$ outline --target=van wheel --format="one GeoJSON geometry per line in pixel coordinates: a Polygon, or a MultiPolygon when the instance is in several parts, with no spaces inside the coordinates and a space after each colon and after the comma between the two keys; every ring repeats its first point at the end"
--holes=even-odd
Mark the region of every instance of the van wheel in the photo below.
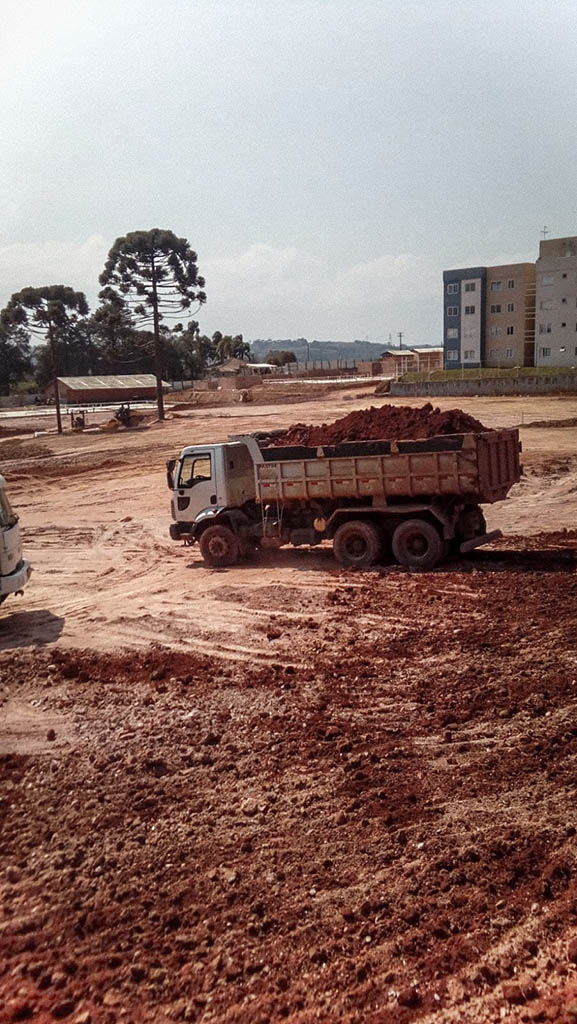
{"type": "Polygon", "coordinates": [[[401,522],[393,532],[392,541],[392,549],[395,559],[402,565],[414,568],[430,569],[437,565],[446,554],[446,546],[437,529],[428,521],[420,519],[414,519],[401,522]]]}
{"type": "Polygon", "coordinates": [[[343,566],[362,567],[373,565],[378,559],[381,552],[382,542],[379,530],[373,523],[362,521],[351,521],[343,524],[336,530],[333,542],[333,549],[336,560],[343,566]]]}
{"type": "Polygon", "coordinates": [[[213,525],[205,529],[200,538],[199,543],[200,551],[204,560],[207,565],[217,567],[235,565],[239,559],[240,547],[238,539],[231,529],[222,525],[213,525]]]}

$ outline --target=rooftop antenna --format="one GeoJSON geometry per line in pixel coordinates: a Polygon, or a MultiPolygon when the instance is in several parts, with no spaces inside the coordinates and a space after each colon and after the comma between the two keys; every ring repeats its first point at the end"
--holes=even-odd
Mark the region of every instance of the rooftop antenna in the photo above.
{"type": "Polygon", "coordinates": [[[547,226],[544,226],[542,230],[541,231],[541,236],[542,234],[544,241],[550,232],[550,230],[547,226]]]}

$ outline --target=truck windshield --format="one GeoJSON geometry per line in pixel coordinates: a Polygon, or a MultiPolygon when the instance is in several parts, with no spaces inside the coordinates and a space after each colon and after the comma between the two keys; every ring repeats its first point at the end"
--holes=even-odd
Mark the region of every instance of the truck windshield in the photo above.
{"type": "Polygon", "coordinates": [[[0,528],[13,527],[18,520],[17,514],[13,511],[6,493],[3,487],[0,487],[0,528]]]}
{"type": "Polygon", "coordinates": [[[185,488],[191,487],[198,483],[211,480],[211,458],[209,454],[200,456],[186,455],[182,460],[180,466],[178,487],[185,488]]]}

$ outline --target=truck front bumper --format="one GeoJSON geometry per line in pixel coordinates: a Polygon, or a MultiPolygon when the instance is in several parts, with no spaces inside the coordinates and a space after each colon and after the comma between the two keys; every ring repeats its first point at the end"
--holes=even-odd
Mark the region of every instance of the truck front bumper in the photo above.
{"type": "Polygon", "coordinates": [[[182,524],[180,523],[172,523],[169,527],[169,534],[172,540],[176,541],[183,540],[188,543],[192,543],[194,539],[193,524],[187,523],[182,524]]]}
{"type": "Polygon", "coordinates": [[[28,561],[23,560],[15,571],[10,574],[0,577],[0,595],[6,595],[21,591],[28,581],[33,570],[28,561]]]}

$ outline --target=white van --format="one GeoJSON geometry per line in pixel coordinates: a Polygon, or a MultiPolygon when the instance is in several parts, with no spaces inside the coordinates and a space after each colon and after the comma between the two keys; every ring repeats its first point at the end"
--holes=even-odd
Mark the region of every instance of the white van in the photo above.
{"type": "Polygon", "coordinates": [[[6,491],[6,483],[4,478],[0,475],[0,605],[9,594],[22,593],[23,588],[28,581],[32,570],[30,564],[22,558],[22,548],[18,521],[18,517],[11,507],[6,491]]]}

